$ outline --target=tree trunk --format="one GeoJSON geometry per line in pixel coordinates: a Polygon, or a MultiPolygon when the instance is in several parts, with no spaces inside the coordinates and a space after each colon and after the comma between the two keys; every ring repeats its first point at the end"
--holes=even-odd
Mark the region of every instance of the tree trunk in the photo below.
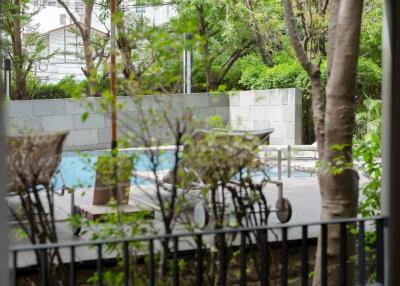
{"type": "MultiPolygon", "coordinates": [[[[354,130],[355,104],[356,79],[361,21],[363,0],[358,0],[346,1],[341,1],[338,15],[335,39],[330,38],[331,44],[334,40],[333,55],[328,56],[331,60],[330,67],[330,73],[326,89],[326,100],[325,123],[323,154],[319,176],[321,195],[321,220],[328,220],[340,218],[353,217],[357,216],[358,190],[358,173],[352,169],[352,141],[354,130]],[[342,172],[336,175],[330,170],[330,166],[344,168],[342,172]],[[336,163],[340,157],[341,164],[336,163]]],[[[340,233],[339,226],[329,227],[327,239],[328,247],[328,277],[329,285],[341,285],[339,264],[340,246],[340,233]]],[[[316,276],[312,285],[321,285],[320,263],[321,259],[321,239],[318,243],[317,261],[315,269],[316,276]]],[[[352,283],[353,266],[350,262],[348,273],[350,286],[352,283]]],[[[349,239],[349,256],[354,248],[354,239],[349,239]]]]}
{"type": "MultiPolygon", "coordinates": [[[[284,0],[284,10],[290,38],[297,56],[310,78],[312,85],[312,100],[314,125],[321,165],[318,176],[321,195],[321,220],[328,220],[353,217],[357,216],[358,190],[358,173],[352,169],[352,141],[354,130],[356,79],[360,32],[363,0],[330,0],[331,11],[328,35],[329,48],[328,53],[328,82],[324,93],[321,83],[320,70],[319,66],[313,63],[302,46],[296,30],[296,25],[291,0],[284,0]],[[341,172],[333,173],[333,167],[341,172]]],[[[341,274],[339,266],[340,242],[340,226],[329,226],[327,236],[327,253],[328,263],[327,276],[329,285],[341,285],[341,274]]],[[[313,286],[321,285],[321,238],[318,242],[314,279],[313,286]]],[[[348,236],[348,259],[354,253],[355,241],[354,237],[348,236]]],[[[354,263],[348,263],[348,285],[353,284],[354,263]]]]}
{"type": "Polygon", "coordinates": [[[94,5],[94,1],[90,0],[85,2],[84,31],[82,35],[83,46],[84,48],[84,56],[86,65],[86,69],[88,74],[87,78],[88,82],[89,96],[93,97],[97,95],[97,81],[98,83],[97,74],[97,69],[95,68],[93,51],[91,44],[91,27],[92,17],[94,5]]]}
{"type": "Polygon", "coordinates": [[[91,42],[91,28],[92,17],[94,5],[94,1],[90,0],[88,1],[84,1],[85,5],[85,12],[84,23],[81,23],[75,16],[63,0],[57,0],[59,4],[63,7],[69,16],[76,27],[78,28],[82,38],[83,49],[84,53],[85,68],[82,67],[82,70],[87,79],[88,83],[89,96],[93,97],[97,95],[97,84],[98,82],[97,69],[94,63],[94,54],[91,42]]]}
{"type": "Polygon", "coordinates": [[[20,0],[15,0],[15,15],[13,16],[12,31],[13,29],[12,38],[13,64],[15,77],[15,88],[11,98],[17,100],[30,99],[27,89],[26,80],[26,74],[24,70],[24,58],[22,47],[22,42],[21,19],[21,5],[20,0]]]}

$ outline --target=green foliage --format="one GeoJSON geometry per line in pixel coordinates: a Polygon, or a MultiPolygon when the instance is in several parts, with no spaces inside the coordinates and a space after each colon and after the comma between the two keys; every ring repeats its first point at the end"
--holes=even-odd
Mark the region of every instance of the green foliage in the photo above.
{"type": "MultiPolygon", "coordinates": [[[[368,98],[362,107],[362,111],[356,114],[357,126],[357,136],[354,140],[353,156],[358,163],[358,170],[368,179],[361,187],[361,193],[358,206],[358,213],[363,217],[369,217],[381,215],[381,194],[382,166],[381,157],[382,159],[381,146],[381,101],[368,98]]],[[[365,238],[365,249],[372,261],[375,261],[376,254],[375,250],[376,240],[376,231],[367,231],[365,238]]],[[[376,281],[375,271],[371,271],[367,278],[369,282],[376,281]]]]}
{"type": "Polygon", "coordinates": [[[357,114],[357,124],[366,126],[355,140],[354,149],[354,158],[360,162],[359,170],[368,178],[367,182],[362,186],[361,191],[362,195],[359,204],[359,212],[363,217],[374,216],[380,214],[380,190],[382,174],[381,157],[381,140],[380,136],[381,124],[381,101],[369,99],[364,103],[365,111],[357,114]]]}
{"type": "Polygon", "coordinates": [[[43,83],[39,82],[36,78],[30,77],[27,82],[27,87],[29,91],[32,95],[32,99],[54,99],[74,97],[76,94],[80,94],[85,88],[84,83],[76,81],[73,76],[67,76],[63,78],[63,79],[56,83],[43,83]]]}
{"type": "Polygon", "coordinates": [[[360,54],[362,57],[367,58],[371,60],[376,64],[380,66],[382,55],[381,57],[382,35],[383,11],[383,0],[369,0],[364,2],[364,10],[361,29],[361,39],[360,48],[361,46],[360,54]]]}

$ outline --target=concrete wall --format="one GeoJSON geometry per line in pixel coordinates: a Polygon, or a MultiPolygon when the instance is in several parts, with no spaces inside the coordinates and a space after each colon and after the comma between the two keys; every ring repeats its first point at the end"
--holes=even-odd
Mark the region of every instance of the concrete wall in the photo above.
{"type": "Polygon", "coordinates": [[[233,129],[252,130],[262,129],[271,127],[275,129],[274,133],[270,137],[270,144],[301,144],[302,114],[302,99],[300,90],[296,89],[273,89],[269,90],[264,90],[242,91],[232,95],[230,98],[230,116],[231,126],[233,129]]]}
{"type": "MultiPolygon", "coordinates": [[[[184,110],[189,110],[198,121],[203,121],[211,116],[220,116],[223,122],[237,129],[255,130],[274,126],[275,130],[271,138],[271,144],[297,144],[301,142],[301,93],[294,89],[284,89],[282,90],[240,91],[227,94],[214,95],[210,94],[170,95],[146,96],[141,105],[142,109],[146,111],[153,110],[160,115],[160,110],[166,111],[172,120],[184,115],[184,110]]],[[[110,147],[111,126],[108,114],[101,111],[101,98],[92,98],[79,101],[72,99],[14,101],[7,103],[7,125],[9,134],[15,134],[27,130],[32,130],[36,132],[52,132],[68,130],[70,132],[65,145],[65,149],[100,149],[110,147]],[[83,123],[81,117],[84,112],[89,112],[89,118],[83,123]]],[[[118,112],[119,123],[119,132],[124,133],[128,130],[138,130],[138,120],[141,108],[129,98],[121,97],[117,100],[124,108],[118,112]]],[[[153,121],[151,130],[154,136],[162,138],[164,143],[168,143],[169,134],[165,134],[165,125],[153,121]]]]}

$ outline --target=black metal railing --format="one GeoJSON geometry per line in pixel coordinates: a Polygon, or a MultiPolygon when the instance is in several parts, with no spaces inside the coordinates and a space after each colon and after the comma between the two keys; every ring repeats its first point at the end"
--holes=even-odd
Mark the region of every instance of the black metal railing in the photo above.
{"type": "Polygon", "coordinates": [[[372,282],[383,286],[384,272],[384,229],[387,224],[387,217],[373,217],[371,218],[354,218],[312,223],[279,225],[248,228],[226,229],[166,235],[158,235],[108,240],[84,241],[65,243],[19,246],[11,248],[10,253],[13,285],[17,285],[23,271],[18,259],[24,259],[24,254],[33,253],[37,255],[36,280],[39,285],[52,285],[49,262],[49,252],[63,249],[63,259],[68,261],[63,263],[66,285],[77,285],[78,263],[82,263],[82,257],[77,259],[77,250],[83,248],[98,254],[91,267],[96,285],[105,285],[105,270],[113,267],[114,271],[122,274],[123,285],[134,285],[140,275],[147,285],[157,285],[158,273],[156,273],[161,258],[159,254],[163,242],[167,241],[169,254],[166,259],[168,266],[167,275],[171,285],[179,285],[192,279],[194,285],[208,285],[206,274],[209,264],[204,262],[214,253],[217,266],[216,277],[219,285],[233,284],[244,285],[250,282],[249,268],[258,267],[257,278],[259,285],[269,285],[273,273],[282,286],[298,278],[298,284],[307,285],[311,282],[310,273],[314,270],[311,247],[315,248],[315,237],[318,232],[321,240],[320,264],[321,268],[321,285],[329,285],[329,272],[336,266],[340,277],[341,285],[347,285],[349,277],[349,264],[353,264],[353,275],[357,280],[357,284],[364,285],[372,282]],[[339,235],[340,252],[337,263],[333,266],[327,251],[329,232],[335,230],[339,235]],[[217,241],[217,249],[210,250],[205,242],[210,240],[217,241]],[[188,270],[183,270],[179,261],[185,256],[189,264],[188,270]],[[258,256],[257,264],[249,265],[250,257],[258,256]],[[270,259],[272,251],[279,257],[274,261],[270,259]],[[294,272],[289,260],[299,267],[294,272]],[[187,241],[189,243],[184,247],[179,243],[187,241]],[[120,261],[110,266],[110,260],[120,261]],[[137,251],[132,256],[132,250],[135,246],[137,251]],[[273,264],[278,265],[271,274],[273,264]],[[227,256],[234,251],[237,255],[227,256]],[[134,258],[136,266],[132,268],[134,258]],[[236,265],[230,268],[229,263],[236,265]],[[233,270],[236,275],[230,275],[233,270]],[[251,252],[252,246],[256,251],[251,252]]]}

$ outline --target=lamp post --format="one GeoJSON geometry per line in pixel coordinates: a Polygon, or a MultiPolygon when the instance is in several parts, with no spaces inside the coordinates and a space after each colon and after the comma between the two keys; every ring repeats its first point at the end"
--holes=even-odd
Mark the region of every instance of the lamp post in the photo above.
{"type": "Polygon", "coordinates": [[[10,93],[11,95],[10,89],[11,91],[11,60],[8,58],[4,58],[4,81],[5,93],[5,97],[8,101],[10,98],[10,93]]]}
{"type": "MultiPolygon", "coordinates": [[[[6,180],[5,169],[6,164],[5,159],[6,158],[5,141],[4,115],[5,113],[3,109],[4,107],[3,101],[5,91],[4,86],[2,83],[3,78],[2,74],[2,67],[4,55],[4,49],[3,34],[0,29],[0,154],[3,154],[0,157],[0,231],[4,234],[0,236],[0,276],[2,280],[2,285],[9,285],[9,273],[8,254],[9,230],[7,224],[8,217],[7,213],[6,200],[6,180]]],[[[0,14],[1,16],[3,6],[0,3],[0,14]]]]}
{"type": "Polygon", "coordinates": [[[186,34],[185,37],[184,42],[183,59],[182,57],[183,63],[183,93],[186,94],[190,94],[191,92],[191,73],[192,59],[191,50],[186,47],[191,46],[187,44],[192,40],[192,35],[190,34],[186,34]]]}

